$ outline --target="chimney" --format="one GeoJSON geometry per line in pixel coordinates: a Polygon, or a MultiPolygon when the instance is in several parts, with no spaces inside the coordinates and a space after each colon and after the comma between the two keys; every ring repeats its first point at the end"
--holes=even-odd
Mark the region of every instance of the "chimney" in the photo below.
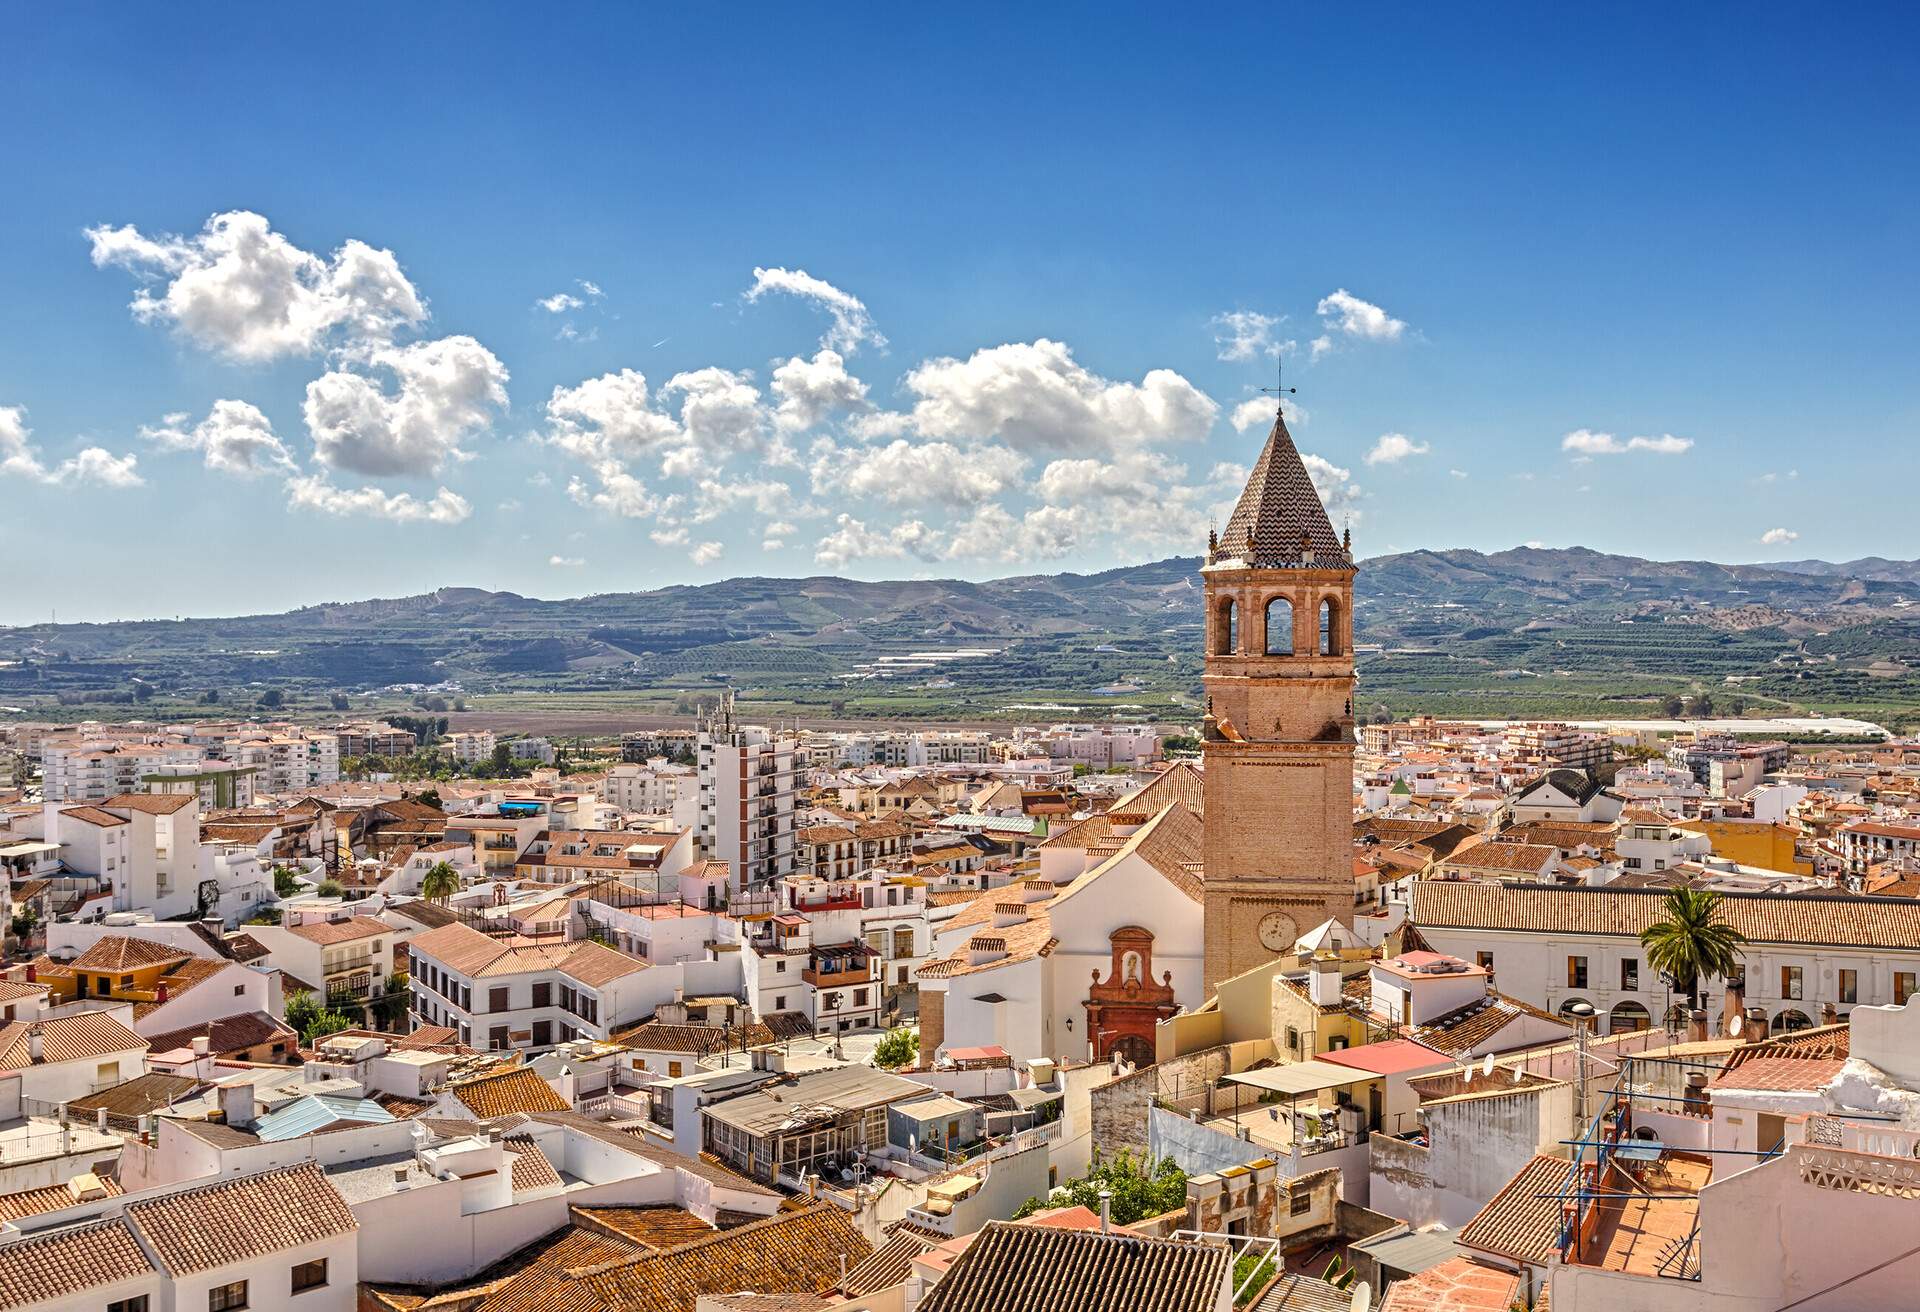
{"type": "Polygon", "coordinates": [[[32,983],[37,982],[37,967],[33,964],[29,963],[25,968],[25,978],[28,983],[32,983]]]}
{"type": "Polygon", "coordinates": [[[410,1168],[408,1163],[403,1163],[393,1166],[393,1189],[398,1192],[410,1188],[410,1168]]]}
{"type": "Polygon", "coordinates": [[[1838,1024],[1839,1018],[1836,1005],[1831,1002],[1822,1002],[1819,1009],[1819,1023],[1823,1026],[1831,1026],[1838,1024]]]}
{"type": "Polygon", "coordinates": [[[104,1134],[108,1129],[108,1110],[104,1107],[100,1107],[96,1113],[96,1127],[98,1131],[104,1134]]]}
{"type": "Polygon", "coordinates": [[[1705,1042],[1708,1037],[1708,1014],[1704,1008],[1695,1008],[1689,1011],[1687,1037],[1689,1042],[1705,1042]]]}
{"type": "Polygon", "coordinates": [[[1757,1006],[1746,1008],[1744,1023],[1740,1037],[1745,1044],[1763,1043],[1769,1036],[1769,1026],[1765,1008],[1757,1006]]]}
{"type": "Polygon", "coordinates": [[[1703,1116],[1708,1114],[1710,1095],[1707,1087],[1709,1079],[1704,1071],[1694,1071],[1688,1073],[1684,1101],[1686,1111],[1703,1116]]]}
{"type": "Polygon", "coordinates": [[[44,1042],[40,1024],[36,1023],[29,1029],[28,1040],[29,1062],[38,1063],[43,1060],[44,1052],[44,1042]]]}
{"type": "Polygon", "coordinates": [[[1330,1007],[1339,1006],[1342,1000],[1342,981],[1339,959],[1317,960],[1313,961],[1309,984],[1310,1001],[1318,1007],[1330,1007]]]}
{"type": "Polygon", "coordinates": [[[204,1058],[210,1055],[210,1039],[208,1035],[195,1035],[190,1041],[192,1054],[196,1058],[204,1058]]]}
{"type": "Polygon", "coordinates": [[[252,1083],[245,1078],[219,1086],[219,1099],[223,1122],[230,1127],[243,1129],[252,1125],[256,1121],[255,1091],[252,1083]]]}
{"type": "Polygon", "coordinates": [[[1100,1219],[1101,1231],[1102,1235],[1110,1233],[1110,1207],[1113,1194],[1110,1189],[1102,1189],[1099,1194],[1100,1206],[1100,1219]]]}
{"type": "Polygon", "coordinates": [[[156,992],[155,1001],[156,1005],[163,1004],[168,1001],[168,986],[163,980],[156,984],[155,994],[156,992]]]}

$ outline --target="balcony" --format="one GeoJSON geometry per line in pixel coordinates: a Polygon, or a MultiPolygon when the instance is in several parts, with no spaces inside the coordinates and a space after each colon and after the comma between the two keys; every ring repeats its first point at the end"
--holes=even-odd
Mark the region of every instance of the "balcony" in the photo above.
{"type": "Polygon", "coordinates": [[[858,986],[875,982],[868,964],[864,960],[852,965],[842,963],[836,969],[830,966],[819,968],[809,966],[800,973],[805,982],[817,988],[830,988],[858,986]]]}

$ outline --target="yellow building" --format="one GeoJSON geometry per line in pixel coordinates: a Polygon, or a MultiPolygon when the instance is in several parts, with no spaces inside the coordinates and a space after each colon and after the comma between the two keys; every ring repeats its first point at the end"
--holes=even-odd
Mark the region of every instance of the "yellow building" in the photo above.
{"type": "Polygon", "coordinates": [[[1811,861],[1797,856],[1795,849],[1796,830],[1778,823],[1741,818],[1687,820],[1682,828],[1707,835],[1714,854],[1741,865],[1806,875],[1814,873],[1811,861]]]}
{"type": "Polygon", "coordinates": [[[105,935],[70,962],[36,962],[38,981],[48,985],[51,1005],[91,998],[140,1003],[164,1002],[169,976],[177,980],[176,991],[184,991],[186,974],[197,974],[200,959],[187,952],[156,941],[121,935],[105,935]]]}
{"type": "Polygon", "coordinates": [[[1221,982],[1216,995],[1196,1011],[1172,1017],[1156,1026],[1156,1060],[1161,1061],[1223,1045],[1254,1045],[1279,1062],[1300,1061],[1368,1041],[1366,1022],[1340,1005],[1343,989],[1353,980],[1365,987],[1373,954],[1362,946],[1309,957],[1288,954],[1221,982]]]}

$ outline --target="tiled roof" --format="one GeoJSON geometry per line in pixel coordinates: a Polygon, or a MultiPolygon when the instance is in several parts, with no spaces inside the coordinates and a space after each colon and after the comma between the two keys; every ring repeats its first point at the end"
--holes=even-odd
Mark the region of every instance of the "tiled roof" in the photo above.
{"type": "Polygon", "coordinates": [[[604,1306],[571,1272],[633,1255],[637,1249],[629,1242],[578,1226],[567,1226],[518,1250],[460,1286],[419,1291],[409,1288],[362,1286],[363,1306],[405,1312],[411,1309],[443,1308],[451,1312],[601,1312],[604,1306]]]}
{"type": "Polygon", "coordinates": [[[190,1047],[194,1038],[204,1035],[209,1039],[209,1051],[215,1055],[239,1052],[276,1041],[295,1042],[298,1037],[289,1026],[263,1012],[255,1011],[231,1015],[203,1023],[149,1036],[148,1043],[150,1052],[161,1053],[190,1047]]]}
{"type": "MultiPolygon", "coordinates": [[[[1664,916],[1665,895],[1662,891],[1422,880],[1414,884],[1412,921],[1426,927],[1637,937],[1664,916]]],[[[1751,942],[1815,946],[1862,946],[1883,949],[1920,947],[1920,905],[1909,899],[1726,893],[1719,903],[1724,922],[1741,931],[1751,942]]]]}
{"type": "Polygon", "coordinates": [[[1315,565],[1330,568],[1351,567],[1351,559],[1334,530],[1282,417],[1276,415],[1272,430],[1217,545],[1219,559],[1239,558],[1257,566],[1300,564],[1303,543],[1315,553],[1315,565]]]}
{"type": "Polygon", "coordinates": [[[593,941],[584,941],[571,950],[558,965],[558,969],[564,974],[590,987],[600,987],[617,979],[648,969],[648,963],[593,941]]]}
{"type": "Polygon", "coordinates": [[[104,808],[118,810],[130,810],[156,815],[170,815],[198,802],[197,793],[164,794],[152,793],[129,793],[112,796],[99,804],[104,808]]]}
{"type": "Polygon", "coordinates": [[[180,960],[194,955],[168,943],[126,935],[104,935],[68,964],[74,969],[107,972],[127,971],[141,967],[180,960]]]}
{"type": "Polygon", "coordinates": [[[258,1173],[129,1205],[126,1214],[170,1272],[177,1276],[248,1261],[357,1231],[358,1223],[346,1202],[313,1162],[294,1167],[258,1173]]]}
{"type": "Polygon", "coordinates": [[[1252,1312],[1349,1312],[1355,1302],[1351,1294],[1341,1290],[1323,1278],[1298,1272],[1284,1273],[1266,1290],[1252,1312]]]}
{"type": "Polygon", "coordinates": [[[517,1067],[449,1085],[449,1093],[481,1120],[509,1114],[571,1110],[569,1104],[544,1080],[529,1067],[517,1067]]]}
{"type": "MultiPolygon", "coordinates": [[[[80,1201],[69,1181],[55,1185],[0,1195],[0,1222],[61,1210],[75,1205],[80,1201]]],[[[109,1197],[118,1196],[123,1192],[118,1182],[110,1176],[96,1174],[93,1178],[101,1192],[98,1196],[109,1197]]]]}
{"type": "Polygon", "coordinates": [[[91,1093],[68,1103],[69,1109],[82,1119],[89,1119],[103,1109],[111,1116],[134,1117],[147,1114],[188,1096],[202,1084],[198,1079],[159,1072],[149,1072],[106,1089],[91,1093]]]}
{"type": "Polygon", "coordinates": [[[147,1041],[122,1023],[110,1012],[99,1011],[27,1022],[12,1022],[0,1027],[0,1071],[21,1070],[33,1065],[103,1057],[130,1050],[147,1051],[147,1041]],[[37,1063],[31,1057],[30,1033],[38,1029],[42,1042],[42,1056],[37,1063]]]}
{"type": "Polygon", "coordinates": [[[1464,869],[1478,869],[1536,873],[1557,857],[1557,848],[1542,844],[1490,841],[1456,850],[1442,862],[1445,867],[1464,869]]]}
{"type": "Polygon", "coordinates": [[[1157,1312],[1213,1312],[1232,1269],[1232,1254],[1222,1246],[995,1221],[989,1222],[920,1304],[920,1312],[1099,1312],[1118,1307],[1153,1309],[1157,1312]]]}
{"type": "Polygon", "coordinates": [[[1437,1018],[1427,1024],[1408,1028],[1408,1033],[1421,1041],[1455,1053],[1468,1053],[1488,1042],[1509,1025],[1524,1017],[1545,1020],[1571,1032],[1571,1025],[1558,1017],[1517,999],[1495,992],[1478,1001],[1437,1018]]]}
{"type": "Polygon", "coordinates": [[[615,1041],[631,1049],[704,1055],[727,1048],[743,1048],[774,1043],[777,1037],[766,1025],[756,1022],[729,1028],[723,1026],[650,1021],[613,1036],[615,1041]]]}
{"type": "Polygon", "coordinates": [[[1103,815],[1126,824],[1130,816],[1133,823],[1140,823],[1176,801],[1196,815],[1204,815],[1204,786],[1202,773],[1190,763],[1181,762],[1171,765],[1150,782],[1115,801],[1103,815]]]}
{"type": "Polygon", "coordinates": [[[127,820],[91,806],[78,806],[62,809],[61,814],[97,827],[113,827],[128,824],[127,820]]]}
{"type": "Polygon", "coordinates": [[[372,917],[356,916],[340,921],[311,922],[287,928],[288,932],[309,942],[323,946],[338,944],[395,932],[392,926],[372,917]]]}
{"type": "Polygon", "coordinates": [[[1711,1081],[1711,1088],[1770,1091],[1816,1091],[1829,1085],[1844,1069],[1846,1060],[1838,1058],[1804,1057],[1775,1055],[1750,1059],[1730,1067],[1711,1081]]]}
{"type": "Polygon", "coordinates": [[[638,1248],[660,1251],[707,1239],[716,1233],[716,1228],[681,1207],[670,1205],[616,1207],[577,1207],[570,1210],[575,1224],[626,1241],[638,1248]]]}
{"type": "Polygon", "coordinates": [[[1507,1312],[1518,1301],[1520,1276],[1515,1272],[1498,1269],[1463,1256],[1455,1256],[1393,1284],[1379,1312],[1507,1312]]]}
{"type": "Polygon", "coordinates": [[[579,1273],[582,1281],[613,1312],[677,1312],[691,1307],[700,1295],[748,1290],[766,1293],[824,1293],[839,1279],[843,1263],[852,1268],[869,1256],[873,1248],[840,1208],[826,1202],[758,1221],[677,1248],[626,1259],[579,1273]]]}
{"type": "Polygon", "coordinates": [[[15,1308],[73,1298],[89,1290],[134,1279],[155,1270],[124,1220],[114,1219],[62,1230],[0,1246],[0,1308],[15,1308]]]}
{"type": "Polygon", "coordinates": [[[158,985],[166,991],[166,1001],[136,1001],[134,1007],[136,1018],[143,1019],[162,1006],[174,1001],[193,988],[221,974],[233,964],[229,960],[193,956],[180,961],[159,978],[158,985]]]}
{"type": "Polygon", "coordinates": [[[1536,1154],[1458,1233],[1459,1244],[1535,1265],[1543,1265],[1558,1249],[1561,1203],[1553,1197],[1535,1197],[1562,1193],[1572,1165],[1568,1159],[1536,1154]]]}
{"type": "Polygon", "coordinates": [[[563,1182],[553,1165],[529,1135],[507,1136],[503,1143],[511,1157],[512,1192],[516,1193],[543,1188],[559,1188],[563,1182]]]}
{"type": "Polygon", "coordinates": [[[847,1272],[837,1285],[837,1291],[855,1299],[903,1284],[909,1275],[913,1259],[922,1255],[935,1245],[914,1231],[903,1230],[896,1232],[864,1261],[847,1272]]]}

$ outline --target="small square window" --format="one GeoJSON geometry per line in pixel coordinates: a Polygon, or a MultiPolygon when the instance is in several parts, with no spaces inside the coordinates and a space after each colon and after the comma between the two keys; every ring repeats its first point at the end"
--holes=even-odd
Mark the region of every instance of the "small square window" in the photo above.
{"type": "Polygon", "coordinates": [[[242,1280],[212,1288],[208,1295],[208,1312],[236,1312],[249,1306],[248,1295],[248,1281],[242,1280]]]}
{"type": "Polygon", "coordinates": [[[1304,1192],[1290,1194],[1290,1216],[1306,1215],[1311,1209],[1312,1199],[1311,1193],[1304,1192]]]}
{"type": "Polygon", "coordinates": [[[291,1293],[298,1294],[326,1286],[328,1282],[328,1262],[324,1257],[297,1264],[292,1268],[291,1279],[291,1293]]]}

